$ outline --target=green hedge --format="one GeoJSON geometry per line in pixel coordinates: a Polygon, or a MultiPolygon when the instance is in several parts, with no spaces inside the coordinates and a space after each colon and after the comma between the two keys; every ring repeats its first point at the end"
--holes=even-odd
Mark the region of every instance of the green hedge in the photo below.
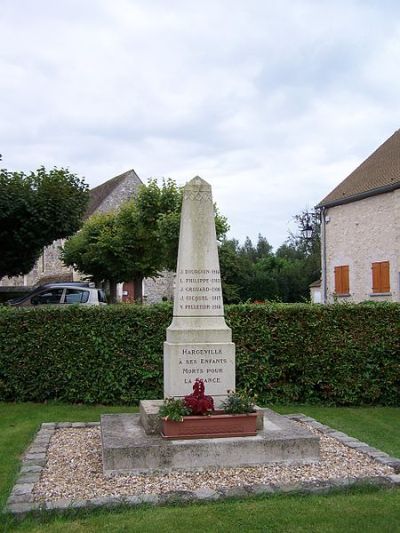
{"type": "MultiPolygon", "coordinates": [[[[274,305],[240,305],[226,307],[226,319],[233,331],[233,339],[236,344],[237,387],[253,390],[258,395],[260,404],[293,402],[322,403],[334,405],[400,405],[400,304],[322,306],[305,304],[278,304],[274,305]]],[[[114,404],[123,403],[136,403],[141,399],[162,398],[162,349],[166,328],[173,317],[170,305],[150,306],[121,305],[97,308],[73,306],[69,308],[25,309],[0,308],[0,400],[39,401],[54,399],[71,402],[114,404]]]]}

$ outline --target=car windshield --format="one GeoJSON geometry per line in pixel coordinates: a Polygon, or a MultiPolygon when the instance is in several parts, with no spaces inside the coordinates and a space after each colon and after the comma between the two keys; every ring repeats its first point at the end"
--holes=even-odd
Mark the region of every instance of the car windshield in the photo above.
{"type": "Polygon", "coordinates": [[[35,295],[31,297],[31,301],[32,305],[41,305],[56,304],[60,303],[60,300],[63,293],[63,288],[54,288],[52,289],[48,289],[35,295]]]}

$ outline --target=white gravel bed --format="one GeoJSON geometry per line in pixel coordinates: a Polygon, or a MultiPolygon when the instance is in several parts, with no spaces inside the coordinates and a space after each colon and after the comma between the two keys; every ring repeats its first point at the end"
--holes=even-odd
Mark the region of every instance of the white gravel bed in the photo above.
{"type": "Polygon", "coordinates": [[[320,436],[321,462],[307,465],[288,465],[268,464],[263,466],[216,469],[200,472],[175,472],[153,475],[119,475],[108,479],[103,475],[102,466],[100,427],[57,429],[51,440],[48,452],[48,460],[40,479],[34,487],[33,496],[36,502],[53,501],[64,499],[83,500],[106,496],[127,496],[141,494],[162,494],[170,491],[195,490],[203,488],[219,489],[260,484],[294,484],[305,481],[324,481],[349,477],[382,476],[393,474],[393,468],[383,465],[363,454],[342,444],[332,437],[327,436],[305,424],[310,431],[320,436]]]}

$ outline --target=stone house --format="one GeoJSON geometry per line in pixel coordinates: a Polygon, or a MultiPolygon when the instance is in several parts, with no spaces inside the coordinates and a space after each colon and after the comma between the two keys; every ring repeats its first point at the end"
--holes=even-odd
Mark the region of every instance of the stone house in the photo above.
{"type": "Polygon", "coordinates": [[[335,301],[400,301],[400,169],[400,130],[399,129],[317,205],[321,213],[321,243],[322,265],[321,297],[322,303],[331,303],[335,301]]]}
{"type": "MultiPolygon", "coordinates": [[[[81,279],[81,274],[64,265],[59,256],[60,247],[64,244],[64,240],[57,240],[43,250],[42,254],[31,271],[27,275],[10,278],[5,277],[0,280],[0,289],[8,287],[29,288],[48,282],[65,281],[76,281],[81,279]]],[[[118,209],[124,202],[137,195],[139,188],[144,184],[133,169],[132,169],[105,182],[90,190],[89,203],[85,215],[85,219],[96,213],[103,213],[118,209]]],[[[144,279],[143,284],[143,293],[145,300],[151,303],[159,302],[164,299],[172,300],[174,277],[172,273],[163,273],[162,277],[155,279],[144,279]]],[[[118,284],[117,295],[120,300],[125,301],[133,300],[133,283],[118,284]]]]}

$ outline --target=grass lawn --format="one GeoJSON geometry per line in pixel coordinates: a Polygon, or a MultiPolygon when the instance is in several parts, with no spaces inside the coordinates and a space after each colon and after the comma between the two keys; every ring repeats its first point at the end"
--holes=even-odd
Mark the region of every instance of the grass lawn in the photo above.
{"type": "MultiPolygon", "coordinates": [[[[252,531],[275,532],[400,532],[400,490],[383,490],[371,488],[361,488],[343,492],[338,492],[327,495],[278,495],[203,504],[193,504],[181,506],[126,508],[114,510],[79,511],[62,516],[54,514],[37,517],[28,517],[19,523],[0,515],[0,531],[51,532],[170,532],[189,532],[193,530],[208,532],[252,531]]],[[[76,406],[51,403],[46,405],[0,403],[0,509],[4,505],[19,468],[19,458],[42,422],[67,421],[99,421],[100,413],[136,411],[125,407],[98,407],[76,406]]],[[[281,413],[302,412],[396,456],[400,456],[400,408],[330,408],[311,406],[284,406],[275,409],[281,413]]]]}

